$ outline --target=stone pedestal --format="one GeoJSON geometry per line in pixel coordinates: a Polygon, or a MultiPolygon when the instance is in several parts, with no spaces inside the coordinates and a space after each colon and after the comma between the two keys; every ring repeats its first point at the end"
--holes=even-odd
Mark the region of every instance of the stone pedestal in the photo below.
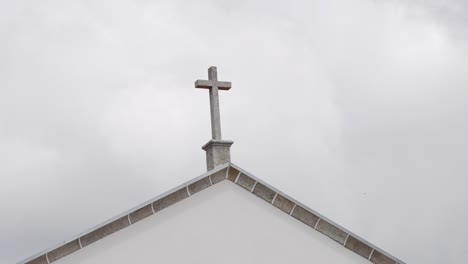
{"type": "Polygon", "coordinates": [[[233,141],[221,140],[214,140],[212,139],[201,148],[206,151],[207,168],[208,172],[217,166],[223,164],[227,162],[230,162],[230,147],[233,143],[233,141]]]}

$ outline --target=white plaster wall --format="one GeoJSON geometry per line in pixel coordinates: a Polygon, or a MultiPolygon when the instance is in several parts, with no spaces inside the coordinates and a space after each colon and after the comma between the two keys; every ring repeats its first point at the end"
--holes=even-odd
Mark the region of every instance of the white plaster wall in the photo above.
{"type": "Polygon", "coordinates": [[[249,263],[282,263],[371,263],[346,249],[336,242],[305,225],[234,184],[225,180],[185,200],[95,243],[56,262],[60,264],[73,264],[110,263],[114,264],[145,263],[249,263]]]}

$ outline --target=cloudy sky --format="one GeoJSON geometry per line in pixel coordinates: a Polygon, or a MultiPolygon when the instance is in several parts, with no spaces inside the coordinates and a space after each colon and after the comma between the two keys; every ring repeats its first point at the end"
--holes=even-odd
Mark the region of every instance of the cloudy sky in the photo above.
{"type": "Polygon", "coordinates": [[[193,81],[207,77],[207,67],[217,65],[219,79],[233,82],[233,88],[220,94],[223,138],[235,141],[231,151],[233,162],[336,222],[408,263],[467,263],[468,179],[468,3],[462,0],[402,1],[393,0],[319,1],[248,1],[244,0],[156,1],[10,1],[2,0],[0,4],[0,204],[2,218],[0,228],[0,263],[14,263],[60,242],[169,189],[205,172],[205,156],[201,148],[211,137],[207,91],[193,88],[193,81]]]}

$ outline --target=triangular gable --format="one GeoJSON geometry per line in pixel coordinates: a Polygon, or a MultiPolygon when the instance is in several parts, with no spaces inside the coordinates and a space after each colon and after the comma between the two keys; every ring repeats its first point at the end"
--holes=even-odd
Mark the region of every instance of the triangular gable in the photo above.
{"type": "Polygon", "coordinates": [[[241,187],[315,230],[327,236],[351,251],[367,259],[373,263],[390,264],[403,264],[403,262],[338,225],[285,194],[281,192],[232,163],[226,163],[167,192],[121,214],[49,250],[44,251],[21,262],[18,264],[48,264],[77,251],[107,236],[131,225],[197,193],[226,179],[241,187]]]}

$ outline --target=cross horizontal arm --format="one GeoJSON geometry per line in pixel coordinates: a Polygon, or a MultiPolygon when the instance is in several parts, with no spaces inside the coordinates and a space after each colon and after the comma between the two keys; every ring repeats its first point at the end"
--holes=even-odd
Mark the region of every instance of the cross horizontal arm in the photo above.
{"type": "Polygon", "coordinates": [[[195,83],[195,87],[198,88],[202,88],[209,89],[213,87],[214,86],[218,87],[219,90],[229,90],[231,87],[231,82],[220,81],[208,80],[197,80],[195,83]]]}

